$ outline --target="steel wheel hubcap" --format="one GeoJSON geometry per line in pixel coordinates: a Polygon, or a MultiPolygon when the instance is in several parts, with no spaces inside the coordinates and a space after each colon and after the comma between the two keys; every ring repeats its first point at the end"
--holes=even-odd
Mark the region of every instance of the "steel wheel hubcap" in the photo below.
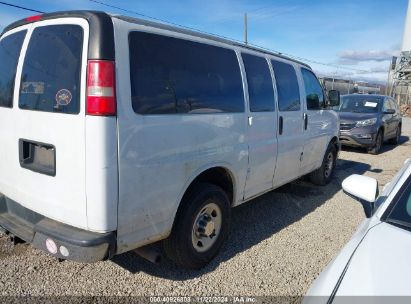
{"type": "Polygon", "coordinates": [[[327,156],[327,159],[325,171],[325,177],[328,178],[331,174],[333,169],[334,161],[334,157],[331,151],[327,156]]]}
{"type": "Polygon", "coordinates": [[[222,217],[220,208],[214,203],[209,203],[203,207],[195,219],[192,231],[192,244],[196,251],[200,252],[204,252],[210,249],[218,238],[221,230],[222,222],[222,217]]]}

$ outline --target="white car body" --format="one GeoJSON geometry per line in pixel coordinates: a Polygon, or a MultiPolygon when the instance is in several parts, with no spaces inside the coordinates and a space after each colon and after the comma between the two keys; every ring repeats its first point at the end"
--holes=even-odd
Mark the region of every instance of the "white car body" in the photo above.
{"type": "Polygon", "coordinates": [[[409,275],[411,271],[411,264],[409,260],[409,254],[411,250],[411,231],[393,225],[381,220],[381,218],[390,206],[396,202],[396,197],[400,189],[409,186],[411,173],[411,161],[407,160],[404,166],[382,192],[376,202],[378,208],[373,216],[363,221],[351,239],[332,262],[326,267],[307,292],[304,302],[309,303],[330,302],[337,303],[364,299],[368,298],[345,298],[340,296],[369,296],[373,297],[386,296],[411,296],[411,290],[409,284],[409,275]]]}

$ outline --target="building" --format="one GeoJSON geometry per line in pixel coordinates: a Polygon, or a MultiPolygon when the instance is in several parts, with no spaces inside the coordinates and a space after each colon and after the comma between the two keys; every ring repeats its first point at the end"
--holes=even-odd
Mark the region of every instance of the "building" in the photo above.
{"type": "Polygon", "coordinates": [[[390,95],[394,97],[400,105],[411,105],[411,3],[409,0],[407,14],[405,24],[404,33],[401,52],[399,58],[393,57],[393,58],[389,75],[389,79],[390,95]]]}

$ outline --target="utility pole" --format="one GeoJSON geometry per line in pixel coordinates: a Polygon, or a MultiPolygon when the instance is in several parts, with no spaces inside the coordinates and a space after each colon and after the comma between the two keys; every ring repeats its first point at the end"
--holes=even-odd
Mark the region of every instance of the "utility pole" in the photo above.
{"type": "Polygon", "coordinates": [[[390,77],[391,70],[392,64],[391,62],[389,65],[388,73],[388,77],[385,90],[385,95],[388,95],[389,93],[390,77]]]}
{"type": "Polygon", "coordinates": [[[244,40],[245,44],[248,44],[248,35],[247,20],[247,13],[245,13],[244,16],[244,40]]]}

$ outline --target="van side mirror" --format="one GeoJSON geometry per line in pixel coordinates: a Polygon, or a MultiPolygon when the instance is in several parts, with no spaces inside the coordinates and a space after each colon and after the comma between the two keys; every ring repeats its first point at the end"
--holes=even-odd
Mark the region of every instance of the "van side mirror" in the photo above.
{"type": "Polygon", "coordinates": [[[337,90],[330,90],[328,93],[328,106],[332,107],[341,105],[340,104],[340,92],[337,90]]]}
{"type": "Polygon", "coordinates": [[[383,111],[383,114],[395,114],[395,110],[393,109],[387,109],[383,111]]]}
{"type": "Polygon", "coordinates": [[[378,183],[376,179],[370,177],[354,174],[345,179],[342,183],[342,187],[345,193],[351,196],[357,200],[362,204],[366,217],[368,218],[372,216],[374,209],[374,205],[375,201],[378,196],[378,183]]]}

